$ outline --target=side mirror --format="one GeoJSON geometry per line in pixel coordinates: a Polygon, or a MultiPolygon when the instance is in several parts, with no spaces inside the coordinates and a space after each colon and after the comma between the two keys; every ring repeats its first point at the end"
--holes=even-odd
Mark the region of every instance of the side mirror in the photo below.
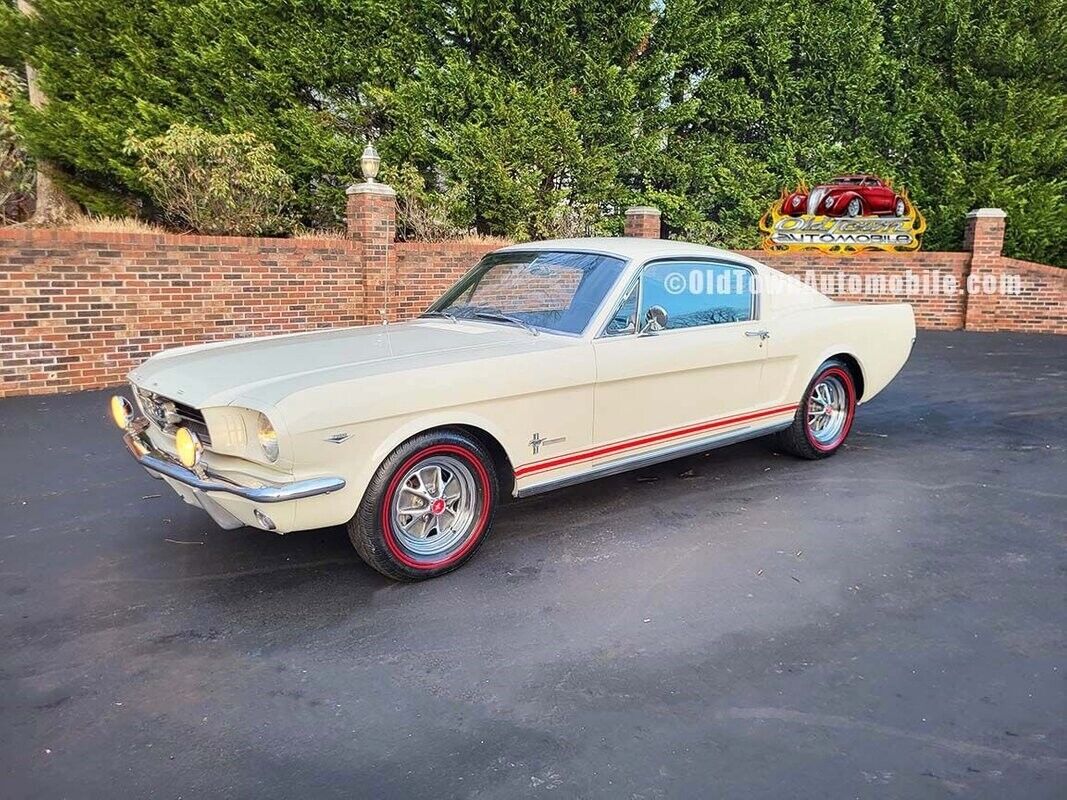
{"type": "Polygon", "coordinates": [[[659,331],[666,329],[668,321],[668,315],[666,310],[661,306],[657,305],[653,305],[646,312],[644,325],[640,331],[641,335],[653,334],[659,331]]]}

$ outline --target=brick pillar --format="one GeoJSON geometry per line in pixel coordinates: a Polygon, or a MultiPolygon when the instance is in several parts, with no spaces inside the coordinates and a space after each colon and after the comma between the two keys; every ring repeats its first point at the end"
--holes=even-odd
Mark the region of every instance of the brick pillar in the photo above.
{"type": "Polygon", "coordinates": [[[625,223],[624,231],[626,237],[654,238],[658,239],[661,235],[661,213],[659,209],[649,206],[635,206],[627,209],[625,213],[625,223]]]}
{"type": "Polygon", "coordinates": [[[396,193],[390,186],[380,183],[369,181],[347,187],[346,221],[349,238],[362,243],[363,291],[363,324],[383,323],[395,319],[396,309],[396,259],[394,246],[396,223],[396,193]]]}
{"type": "MultiPolygon", "coordinates": [[[[979,208],[968,213],[964,241],[964,249],[970,251],[971,257],[964,280],[973,275],[979,282],[983,274],[1002,272],[1001,259],[1006,223],[1006,212],[997,208],[979,208]]],[[[973,295],[964,294],[964,329],[989,329],[996,324],[996,298],[977,293],[973,295]]]]}

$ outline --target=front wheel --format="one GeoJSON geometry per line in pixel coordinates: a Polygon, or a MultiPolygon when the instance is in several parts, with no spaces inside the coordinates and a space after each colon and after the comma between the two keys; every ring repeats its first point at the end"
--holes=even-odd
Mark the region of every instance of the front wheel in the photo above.
{"type": "Polygon", "coordinates": [[[455,569],[470,558],[487,536],[497,501],[498,483],[491,458],[479,442],[464,433],[449,431],[438,431],[419,435],[401,445],[386,458],[373,477],[357,512],[348,525],[349,538],[360,556],[372,567],[390,578],[411,581],[435,577],[455,569]]]}
{"type": "Polygon", "coordinates": [[[851,373],[842,362],[831,359],[822,365],[808,386],[803,400],[798,407],[793,423],[789,428],[776,434],[776,443],[780,449],[802,458],[819,459],[833,455],[845,441],[852,426],[857,400],[855,386],[851,373]]]}
{"type": "Polygon", "coordinates": [[[860,217],[862,214],[863,209],[861,200],[858,198],[852,198],[847,205],[847,216],[851,218],[860,217]]]}

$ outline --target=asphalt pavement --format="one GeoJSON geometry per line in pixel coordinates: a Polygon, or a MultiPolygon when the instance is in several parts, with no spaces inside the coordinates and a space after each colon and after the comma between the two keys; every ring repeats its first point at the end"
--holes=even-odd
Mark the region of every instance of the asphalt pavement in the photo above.
{"type": "Polygon", "coordinates": [[[107,391],[0,401],[0,795],[6,798],[295,798],[587,797],[592,798],[1061,798],[1067,796],[1067,549],[1067,337],[922,332],[908,366],[883,394],[862,408],[844,451],[824,462],[800,462],[754,442],[509,504],[476,559],[448,577],[416,585],[393,584],[360,563],[341,528],[280,536],[251,530],[223,531],[133,464],[106,416],[107,391]]]}

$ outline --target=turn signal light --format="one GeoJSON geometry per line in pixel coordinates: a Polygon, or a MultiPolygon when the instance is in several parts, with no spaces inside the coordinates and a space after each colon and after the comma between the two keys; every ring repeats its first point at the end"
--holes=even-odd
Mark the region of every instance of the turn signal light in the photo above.
{"type": "Polygon", "coordinates": [[[188,468],[192,468],[196,466],[200,460],[203,449],[202,445],[196,434],[186,428],[182,427],[177,430],[175,436],[175,443],[178,456],[182,464],[188,468]]]}
{"type": "Polygon", "coordinates": [[[129,401],[124,397],[120,395],[114,395],[110,400],[110,413],[113,420],[118,428],[125,430],[133,418],[133,408],[129,401]]]}

